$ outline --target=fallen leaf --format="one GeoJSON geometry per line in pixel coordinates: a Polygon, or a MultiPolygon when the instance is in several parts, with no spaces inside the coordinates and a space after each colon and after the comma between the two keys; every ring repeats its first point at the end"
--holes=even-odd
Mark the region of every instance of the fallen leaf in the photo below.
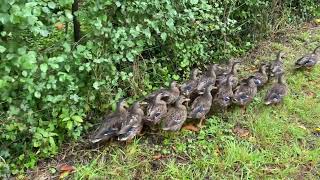
{"type": "Polygon", "coordinates": [[[198,132],[200,129],[192,124],[189,124],[185,126],[181,129],[190,130],[188,131],[198,132]]]}
{"type": "Polygon", "coordinates": [[[250,133],[249,130],[242,128],[238,126],[234,128],[233,131],[237,136],[241,138],[245,138],[248,137],[250,133]]]}
{"type": "Polygon", "coordinates": [[[63,23],[59,22],[55,24],[55,26],[57,30],[61,30],[64,29],[65,25],[63,23]]]}
{"type": "Polygon", "coordinates": [[[64,171],[59,175],[59,179],[63,179],[67,177],[70,173],[68,171],[64,171]]]}
{"type": "Polygon", "coordinates": [[[154,156],[153,157],[154,160],[158,160],[162,158],[162,155],[160,154],[158,154],[154,156]]]}
{"type": "Polygon", "coordinates": [[[59,170],[62,171],[73,172],[75,169],[75,167],[67,164],[63,164],[59,166],[59,170]]]}
{"type": "Polygon", "coordinates": [[[303,125],[298,125],[298,127],[302,129],[307,130],[307,128],[303,125]]]}

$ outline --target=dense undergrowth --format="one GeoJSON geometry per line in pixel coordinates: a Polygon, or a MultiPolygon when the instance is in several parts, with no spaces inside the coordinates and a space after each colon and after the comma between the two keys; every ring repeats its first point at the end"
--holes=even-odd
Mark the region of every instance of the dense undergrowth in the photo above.
{"type": "Polygon", "coordinates": [[[35,166],[39,159],[50,157],[57,153],[62,142],[76,139],[96,121],[86,116],[90,111],[97,114],[110,110],[120,97],[129,97],[129,102],[142,96],[160,86],[167,85],[172,80],[183,80],[189,72],[190,68],[214,61],[222,61],[241,54],[252,48],[257,40],[277,31],[288,24],[297,23],[319,15],[319,5],[316,0],[298,1],[235,0],[221,1],[201,1],[195,0],[174,2],[165,0],[155,1],[82,1],[77,15],[81,24],[81,39],[77,44],[72,41],[72,23],[71,0],[46,1],[42,0],[30,1],[2,1],[0,11],[0,51],[1,55],[0,74],[0,143],[0,167],[1,173],[18,173],[35,166]]]}

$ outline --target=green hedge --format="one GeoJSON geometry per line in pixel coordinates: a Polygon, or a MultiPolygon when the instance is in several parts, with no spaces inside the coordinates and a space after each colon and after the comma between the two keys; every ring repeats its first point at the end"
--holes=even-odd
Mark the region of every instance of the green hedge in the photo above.
{"type": "Polygon", "coordinates": [[[0,0],[0,54],[1,59],[0,70],[0,143],[0,177],[2,172],[18,173],[35,166],[39,159],[53,156],[57,153],[62,142],[77,139],[93,123],[85,118],[87,113],[93,111],[104,112],[110,110],[118,99],[125,96],[133,100],[160,86],[167,85],[170,80],[183,80],[193,66],[201,66],[208,62],[224,60],[247,51],[259,39],[267,35],[273,30],[283,27],[288,23],[297,23],[320,15],[318,0],[284,0],[277,3],[266,0],[242,0],[210,1],[189,0],[177,1],[162,0],[150,1],[146,0],[124,1],[103,0],[93,1],[81,1],[77,16],[80,20],[82,37],[80,43],[73,43],[71,0],[37,0],[33,1],[21,0],[10,1],[0,0]],[[66,26],[61,29],[61,23],[66,26]]]}

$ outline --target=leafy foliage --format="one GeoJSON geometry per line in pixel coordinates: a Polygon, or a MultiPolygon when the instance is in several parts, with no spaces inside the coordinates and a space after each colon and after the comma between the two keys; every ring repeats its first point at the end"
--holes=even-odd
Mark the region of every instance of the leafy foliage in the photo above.
{"type": "Polygon", "coordinates": [[[260,37],[288,22],[295,22],[319,15],[319,6],[316,0],[310,0],[299,2],[288,0],[275,4],[265,0],[246,0],[210,1],[186,0],[174,2],[166,0],[150,1],[143,0],[133,1],[85,1],[80,4],[80,10],[76,13],[81,23],[82,37],[80,43],[72,43],[72,30],[68,28],[72,23],[71,0],[45,0],[27,1],[23,0],[9,1],[0,0],[1,5],[0,12],[0,55],[1,59],[0,70],[0,115],[1,145],[0,154],[14,173],[34,166],[40,158],[49,157],[57,153],[59,145],[64,141],[79,138],[81,134],[92,122],[85,121],[85,114],[93,110],[104,111],[112,107],[120,97],[127,96],[134,99],[156,88],[161,84],[167,84],[171,79],[179,80],[184,78],[192,66],[200,66],[204,63],[228,58],[241,53],[251,48],[253,43],[260,37]]]}

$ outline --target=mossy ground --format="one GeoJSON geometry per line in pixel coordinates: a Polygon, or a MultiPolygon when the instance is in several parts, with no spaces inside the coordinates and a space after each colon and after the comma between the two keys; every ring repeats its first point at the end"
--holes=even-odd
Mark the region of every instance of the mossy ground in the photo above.
{"type": "Polygon", "coordinates": [[[79,148],[79,144],[71,144],[57,158],[46,165],[46,173],[39,171],[33,174],[39,176],[55,176],[58,172],[50,174],[48,169],[53,171],[58,163],[65,162],[76,167],[76,172],[71,175],[72,179],[120,179],[212,179],[220,178],[227,179],[279,179],[287,178],[300,179],[315,179],[320,177],[320,133],[316,132],[316,128],[320,128],[320,64],[310,72],[303,71],[299,72],[293,70],[293,62],[304,54],[312,51],[320,42],[320,27],[311,29],[307,28],[285,34],[278,40],[263,42],[246,57],[252,64],[242,65],[240,71],[244,72],[244,76],[255,70],[253,67],[263,61],[273,60],[277,51],[281,50],[285,52],[286,78],[289,89],[289,93],[282,105],[266,107],[263,103],[263,98],[271,83],[260,91],[254,102],[249,105],[244,115],[238,107],[231,108],[224,116],[216,114],[207,119],[206,126],[198,132],[184,130],[176,133],[146,131],[142,136],[136,138],[133,142],[126,144],[115,142],[108,143],[106,146],[95,149],[79,148]]]}

